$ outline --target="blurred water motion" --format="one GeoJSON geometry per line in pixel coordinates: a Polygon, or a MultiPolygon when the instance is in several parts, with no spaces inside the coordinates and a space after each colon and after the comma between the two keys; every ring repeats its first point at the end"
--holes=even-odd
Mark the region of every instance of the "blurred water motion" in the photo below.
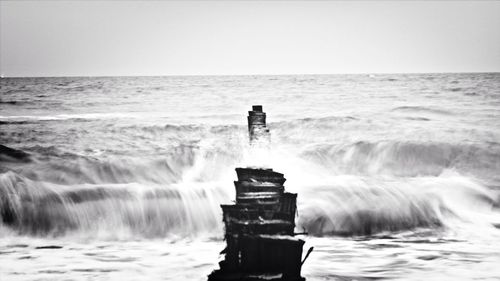
{"type": "Polygon", "coordinates": [[[425,280],[494,279],[499,276],[500,251],[493,246],[500,242],[500,74],[403,74],[395,75],[221,76],[191,77],[41,78],[0,79],[0,143],[6,146],[0,151],[0,265],[0,280],[88,280],[135,280],[139,278],[175,280],[204,280],[217,261],[217,254],[222,244],[222,222],[219,205],[234,199],[234,167],[249,165],[267,166],[285,174],[287,190],[298,193],[298,231],[307,230],[312,237],[306,240],[315,250],[302,269],[308,280],[369,280],[376,279],[425,280]],[[255,151],[248,146],[246,112],[251,104],[263,104],[267,111],[272,143],[268,151],[255,151]]]}

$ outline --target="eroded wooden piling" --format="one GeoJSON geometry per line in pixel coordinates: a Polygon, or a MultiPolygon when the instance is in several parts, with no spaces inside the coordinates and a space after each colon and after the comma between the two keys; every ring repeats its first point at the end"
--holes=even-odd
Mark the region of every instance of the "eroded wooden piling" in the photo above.
{"type": "Polygon", "coordinates": [[[262,105],[252,105],[252,111],[248,111],[248,128],[249,134],[250,144],[253,144],[257,142],[270,142],[270,133],[266,123],[266,114],[263,110],[262,105]]]}

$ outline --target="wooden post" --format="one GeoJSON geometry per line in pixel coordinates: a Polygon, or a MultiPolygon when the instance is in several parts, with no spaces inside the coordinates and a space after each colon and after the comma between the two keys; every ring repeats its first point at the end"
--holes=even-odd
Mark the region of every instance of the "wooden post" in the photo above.
{"type": "Polygon", "coordinates": [[[267,142],[270,141],[270,133],[268,128],[266,124],[266,114],[263,110],[262,105],[252,105],[252,111],[248,111],[248,128],[249,134],[250,144],[253,144],[258,141],[263,141],[267,142]]]}
{"type": "MultiPolygon", "coordinates": [[[[227,280],[225,281],[238,280],[243,281],[264,280],[299,281],[306,280],[300,276],[302,262],[302,250],[304,241],[293,237],[294,233],[297,194],[285,192],[284,184],[286,180],[283,174],[276,172],[271,169],[257,168],[236,168],[238,180],[234,182],[236,190],[236,204],[228,205],[221,205],[225,227],[225,237],[227,245],[224,251],[226,257],[220,264],[220,269],[212,272],[209,276],[208,281],[227,280]]],[[[248,126],[250,143],[254,144],[258,141],[269,140],[269,131],[266,125],[266,115],[262,110],[262,106],[254,105],[248,115],[248,126]]]]}

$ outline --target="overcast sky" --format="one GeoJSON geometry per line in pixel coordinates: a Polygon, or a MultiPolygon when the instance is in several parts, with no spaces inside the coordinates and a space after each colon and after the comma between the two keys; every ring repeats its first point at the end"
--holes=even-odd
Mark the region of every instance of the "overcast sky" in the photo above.
{"type": "Polygon", "coordinates": [[[3,76],[80,76],[155,75],[278,74],[379,73],[413,72],[500,72],[500,1],[270,1],[68,1],[2,1],[0,5],[0,71],[3,76]]]}

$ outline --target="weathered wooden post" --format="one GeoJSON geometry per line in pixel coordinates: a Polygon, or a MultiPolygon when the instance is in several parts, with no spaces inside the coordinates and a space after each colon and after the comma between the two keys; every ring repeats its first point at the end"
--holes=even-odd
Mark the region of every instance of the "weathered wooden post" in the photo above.
{"type": "MultiPolygon", "coordinates": [[[[294,233],[297,194],[285,192],[283,184],[286,180],[283,174],[276,172],[271,169],[255,168],[236,168],[238,180],[234,182],[236,190],[236,204],[226,205],[221,205],[223,212],[223,219],[225,226],[225,239],[227,245],[223,252],[225,256],[224,260],[220,262],[220,269],[214,271],[208,276],[208,281],[229,280],[285,280],[290,281],[305,280],[300,274],[303,261],[301,260],[304,241],[293,237],[294,233]]],[[[266,125],[266,115],[262,110],[262,106],[253,106],[253,110],[249,111],[248,122],[249,137],[251,144],[264,138],[269,139],[269,131],[266,125]]]]}
{"type": "Polygon", "coordinates": [[[261,105],[252,105],[252,111],[247,112],[249,113],[248,118],[248,127],[250,143],[253,144],[256,142],[270,142],[270,133],[267,127],[266,122],[266,114],[263,110],[261,105]]]}

